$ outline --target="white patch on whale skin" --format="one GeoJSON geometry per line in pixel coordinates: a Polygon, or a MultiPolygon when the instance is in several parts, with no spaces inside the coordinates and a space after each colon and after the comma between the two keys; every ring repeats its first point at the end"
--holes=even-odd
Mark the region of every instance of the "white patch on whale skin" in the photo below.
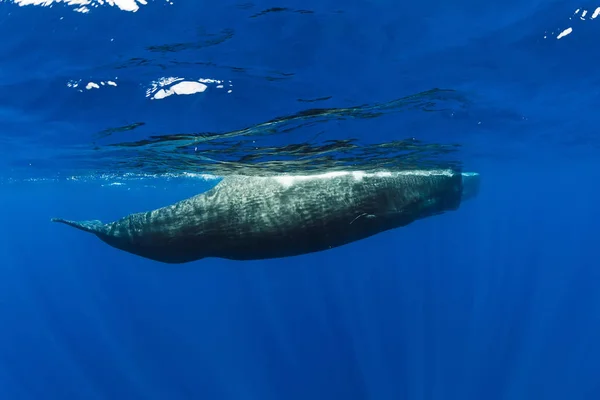
{"type": "Polygon", "coordinates": [[[450,176],[452,172],[448,170],[427,170],[425,171],[398,171],[400,172],[382,171],[369,173],[362,171],[338,171],[320,174],[304,175],[282,175],[273,177],[278,183],[287,188],[288,188],[297,183],[302,181],[322,179],[330,179],[338,177],[351,175],[357,181],[361,181],[365,178],[374,177],[380,178],[391,177],[401,175],[415,175],[419,176],[440,175],[450,176]]]}

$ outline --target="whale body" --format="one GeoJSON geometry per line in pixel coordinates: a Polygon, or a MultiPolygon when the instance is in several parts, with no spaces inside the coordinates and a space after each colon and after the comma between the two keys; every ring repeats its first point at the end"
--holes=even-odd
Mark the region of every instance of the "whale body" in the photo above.
{"type": "Polygon", "coordinates": [[[307,175],[246,176],[233,175],[225,177],[209,191],[155,210],[131,214],[113,222],[105,223],[96,220],[78,222],[57,218],[52,220],[92,233],[112,247],[155,261],[177,264],[213,257],[235,260],[255,260],[287,257],[322,251],[363,239],[388,230],[408,225],[416,220],[458,209],[462,201],[476,195],[479,188],[479,175],[475,173],[463,173],[448,169],[387,171],[371,173],[354,171],[307,175]]]}

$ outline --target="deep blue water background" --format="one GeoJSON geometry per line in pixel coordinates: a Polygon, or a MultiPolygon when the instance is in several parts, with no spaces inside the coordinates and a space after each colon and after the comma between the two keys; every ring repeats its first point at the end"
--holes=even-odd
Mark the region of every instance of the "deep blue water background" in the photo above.
{"type": "Polygon", "coordinates": [[[0,3],[0,129],[1,133],[0,244],[0,399],[510,399],[600,399],[600,279],[597,226],[600,219],[600,173],[597,107],[600,103],[597,43],[600,21],[589,17],[597,5],[570,1],[422,2],[362,1],[285,2],[274,3],[151,2],[134,13],[103,5],[84,15],[65,5],[20,7],[10,2],[0,3]],[[51,217],[112,220],[128,213],[163,206],[206,189],[214,183],[191,179],[148,178],[109,185],[120,178],[61,180],[47,162],[62,145],[87,144],[94,132],[143,120],[149,132],[217,131],[235,129],[308,108],[296,99],[332,96],[318,107],[343,107],[393,99],[435,87],[457,89],[469,94],[469,108],[440,115],[415,112],[330,128],[342,139],[345,134],[383,141],[409,137],[462,144],[460,155],[466,169],[482,173],[482,190],[477,198],[463,204],[458,210],[328,252],[281,260],[243,263],[212,259],[180,266],[162,265],[112,249],[90,235],[48,222],[51,217]],[[149,82],[165,75],[232,80],[233,93],[210,86],[205,93],[153,101],[144,96],[149,82]],[[224,43],[149,57],[145,48],[172,43],[191,43],[229,28],[234,37],[224,43]],[[69,80],[98,81],[116,77],[119,86],[79,92],[65,85],[69,80]],[[248,17],[270,7],[311,10],[313,14],[285,12],[248,17]],[[143,67],[113,68],[131,58],[148,56],[143,67]],[[590,10],[584,21],[573,15],[577,8],[590,10]],[[558,41],[556,35],[571,25],[574,32],[558,41]],[[295,74],[282,80],[265,79],[281,72],[295,74]],[[213,62],[213,66],[190,64],[198,59],[213,62]]]}

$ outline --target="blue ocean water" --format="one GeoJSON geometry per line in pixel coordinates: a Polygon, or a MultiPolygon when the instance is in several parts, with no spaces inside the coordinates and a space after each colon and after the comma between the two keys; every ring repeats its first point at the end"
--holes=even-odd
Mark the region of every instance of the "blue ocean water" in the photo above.
{"type": "Polygon", "coordinates": [[[600,399],[600,300],[596,226],[600,220],[600,168],[596,110],[600,103],[596,49],[600,26],[600,4],[567,1],[423,2],[361,1],[258,1],[15,0],[0,2],[0,144],[0,333],[0,399],[487,399],[600,399]],[[448,166],[481,173],[480,195],[455,210],[333,250],[280,260],[244,262],[209,259],[183,265],[163,265],[110,248],[93,236],[49,222],[52,217],[108,220],[169,204],[212,187],[215,175],[423,166],[448,166]]]}

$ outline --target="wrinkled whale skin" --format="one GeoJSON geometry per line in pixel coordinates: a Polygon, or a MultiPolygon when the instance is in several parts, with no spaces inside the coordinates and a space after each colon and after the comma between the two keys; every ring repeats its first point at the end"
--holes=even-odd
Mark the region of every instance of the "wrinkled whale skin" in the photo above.
{"type": "Polygon", "coordinates": [[[464,180],[460,172],[449,170],[414,170],[409,171],[371,173],[351,172],[298,176],[289,175],[261,177],[256,176],[227,176],[210,190],[168,206],[151,211],[132,214],[110,223],[95,221],[74,222],[58,218],[53,220],[92,233],[111,246],[142,257],[166,263],[184,263],[208,257],[215,257],[234,260],[255,260],[295,256],[330,249],[363,239],[387,230],[407,225],[416,220],[456,209],[460,206],[464,180]]]}

